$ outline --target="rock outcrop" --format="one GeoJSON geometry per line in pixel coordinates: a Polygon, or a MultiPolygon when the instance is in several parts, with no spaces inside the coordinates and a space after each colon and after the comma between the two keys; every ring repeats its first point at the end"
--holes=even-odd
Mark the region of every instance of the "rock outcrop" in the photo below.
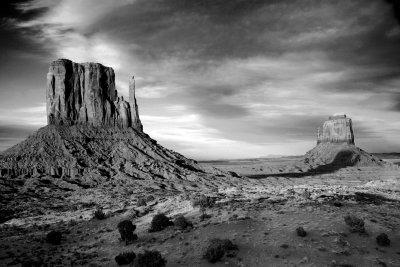
{"type": "Polygon", "coordinates": [[[136,101],[135,92],[135,80],[133,75],[129,81],[129,92],[130,100],[129,98],[130,103],[131,117],[132,123],[132,127],[140,131],[143,131],[143,126],[140,120],[139,115],[138,106],[136,101]]]}
{"type": "Polygon", "coordinates": [[[352,120],[345,115],[335,115],[328,118],[329,119],[323,124],[322,131],[319,127],[318,129],[317,144],[324,143],[341,143],[354,144],[354,135],[352,127],[352,120]]]}
{"type": "Polygon", "coordinates": [[[141,180],[186,179],[186,177],[205,173],[204,169],[194,161],[161,146],[142,131],[143,127],[139,117],[138,108],[135,96],[135,81],[133,77],[129,80],[129,90],[130,98],[129,102],[118,96],[115,87],[114,70],[97,63],[88,63],[78,64],[66,59],[60,59],[51,63],[47,79],[47,107],[48,125],[42,128],[22,142],[0,154],[0,177],[39,177],[48,175],[56,177],[68,177],[72,179],[83,179],[92,184],[96,181],[121,176],[141,180]]]}
{"type": "Polygon", "coordinates": [[[335,115],[330,117],[323,125],[322,130],[318,128],[317,146],[306,153],[304,162],[309,165],[312,170],[317,171],[332,171],[349,166],[382,166],[386,163],[374,156],[355,146],[354,141],[354,135],[352,125],[352,120],[345,115],[335,115]]]}
{"type": "Polygon", "coordinates": [[[47,103],[47,114],[48,124],[61,125],[82,125],[105,126],[131,127],[142,132],[143,128],[140,122],[134,91],[130,90],[130,101],[125,101],[123,97],[119,97],[115,85],[115,76],[114,71],[111,67],[106,67],[98,63],[88,63],[78,64],[66,59],[60,59],[51,63],[47,77],[47,89],[46,93],[47,103]]]}
{"type": "Polygon", "coordinates": [[[137,103],[135,97],[135,82],[133,76],[129,83],[130,98],[128,102],[122,97],[118,97],[114,80],[114,71],[100,64],[90,63],[78,64],[65,59],[52,62],[48,73],[47,98],[48,125],[40,129],[25,140],[0,154],[0,223],[15,218],[30,216],[41,216],[53,212],[74,212],[79,208],[95,205],[111,207],[115,210],[125,209],[132,196],[136,196],[158,192],[164,196],[168,194],[174,195],[178,192],[203,192],[210,189],[216,192],[220,188],[230,187],[242,181],[241,177],[233,177],[230,173],[204,166],[175,152],[163,147],[143,132],[143,127],[139,117],[137,103]]]}

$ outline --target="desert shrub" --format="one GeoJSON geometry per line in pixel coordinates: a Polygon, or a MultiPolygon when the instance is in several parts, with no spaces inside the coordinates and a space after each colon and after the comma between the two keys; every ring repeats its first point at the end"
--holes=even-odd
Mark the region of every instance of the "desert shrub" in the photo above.
{"type": "Polygon", "coordinates": [[[193,224],[189,221],[182,215],[178,216],[174,221],[174,224],[178,229],[183,230],[189,227],[193,227],[193,224]]]}
{"type": "Polygon", "coordinates": [[[192,206],[195,207],[199,207],[202,209],[211,208],[213,207],[215,203],[215,199],[211,197],[203,195],[201,195],[201,196],[197,198],[192,201],[192,206]]]}
{"type": "Polygon", "coordinates": [[[202,220],[206,218],[203,218],[205,213],[208,208],[212,208],[215,204],[215,199],[211,197],[203,195],[200,196],[200,197],[192,201],[192,206],[195,207],[200,207],[200,211],[202,212],[203,217],[201,218],[202,220]]]}
{"type": "Polygon", "coordinates": [[[165,214],[161,213],[154,216],[151,222],[151,226],[150,227],[149,232],[154,232],[161,231],[167,227],[173,225],[173,223],[165,214]]]}
{"type": "Polygon", "coordinates": [[[225,251],[221,245],[215,244],[210,244],[207,248],[205,253],[204,256],[210,263],[214,263],[218,261],[224,256],[225,252],[225,251]]]}
{"type": "Polygon", "coordinates": [[[134,266],[137,267],[163,267],[165,266],[167,262],[162,256],[160,252],[155,250],[151,251],[146,250],[142,253],[138,254],[134,262],[134,266]]]}
{"type": "Polygon", "coordinates": [[[136,227],[136,225],[133,225],[131,221],[127,220],[125,220],[118,223],[118,229],[121,236],[121,240],[126,242],[127,245],[138,239],[137,235],[133,233],[135,231],[136,227]]]}
{"type": "Polygon", "coordinates": [[[120,254],[115,257],[115,261],[116,261],[118,265],[124,265],[132,263],[136,257],[136,254],[133,252],[125,252],[120,254]]]}
{"type": "Polygon", "coordinates": [[[152,195],[148,195],[146,198],[146,202],[150,202],[155,200],[155,197],[152,195]]]}
{"type": "Polygon", "coordinates": [[[308,234],[307,233],[304,229],[303,227],[298,227],[296,230],[298,236],[303,237],[304,237],[308,234]]]}
{"type": "Polygon", "coordinates": [[[137,202],[137,206],[139,207],[148,205],[147,204],[145,198],[141,197],[142,198],[138,198],[137,202]]]}
{"type": "Polygon", "coordinates": [[[104,212],[101,208],[98,208],[94,213],[94,218],[99,219],[97,220],[102,220],[106,218],[106,214],[104,212]]]}
{"type": "Polygon", "coordinates": [[[344,217],[344,219],[345,223],[350,227],[350,231],[353,232],[363,233],[365,232],[364,221],[361,219],[353,215],[348,215],[344,217]]]}
{"type": "Polygon", "coordinates": [[[62,235],[62,233],[58,231],[52,231],[48,233],[46,237],[46,242],[48,243],[57,245],[61,243],[62,235]]]}
{"type": "Polygon", "coordinates": [[[381,246],[389,246],[391,242],[387,235],[388,234],[382,233],[376,237],[377,244],[381,246]]]}
{"type": "Polygon", "coordinates": [[[211,239],[209,242],[208,246],[204,254],[204,258],[208,260],[210,263],[214,263],[218,261],[224,256],[227,251],[234,250],[238,250],[237,246],[232,243],[229,239],[211,239]]]}

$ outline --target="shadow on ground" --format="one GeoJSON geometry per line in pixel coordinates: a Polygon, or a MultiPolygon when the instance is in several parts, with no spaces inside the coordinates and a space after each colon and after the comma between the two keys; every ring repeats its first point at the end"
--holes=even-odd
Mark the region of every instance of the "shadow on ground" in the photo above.
{"type": "MultiPolygon", "coordinates": [[[[332,162],[327,164],[318,166],[314,168],[312,168],[305,172],[301,170],[298,172],[279,173],[265,174],[250,175],[246,175],[248,178],[259,179],[271,177],[286,177],[295,178],[300,177],[313,176],[330,173],[333,173],[341,169],[347,167],[355,166],[359,159],[359,155],[355,155],[352,151],[346,150],[342,150],[344,151],[339,151],[332,162]]],[[[304,161],[308,164],[307,158],[304,161]]]]}

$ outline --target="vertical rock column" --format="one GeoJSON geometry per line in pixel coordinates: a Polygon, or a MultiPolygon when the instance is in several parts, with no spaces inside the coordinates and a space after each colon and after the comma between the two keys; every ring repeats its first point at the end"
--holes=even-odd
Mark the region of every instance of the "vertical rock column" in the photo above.
{"type": "Polygon", "coordinates": [[[134,76],[132,76],[129,81],[129,99],[131,111],[132,127],[137,130],[141,132],[143,132],[143,126],[140,120],[139,115],[138,107],[135,96],[135,81],[134,76]]]}

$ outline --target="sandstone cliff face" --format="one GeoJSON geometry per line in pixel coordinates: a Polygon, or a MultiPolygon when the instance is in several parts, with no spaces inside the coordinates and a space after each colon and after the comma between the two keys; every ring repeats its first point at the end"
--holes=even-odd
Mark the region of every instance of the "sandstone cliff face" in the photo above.
{"type": "Polygon", "coordinates": [[[341,143],[354,144],[354,135],[352,127],[352,120],[345,115],[341,115],[337,116],[331,116],[323,125],[322,132],[320,128],[318,129],[317,144],[324,143],[341,143]]]}
{"type": "MultiPolygon", "coordinates": [[[[139,127],[137,121],[140,121],[136,105],[132,111],[130,103],[119,97],[115,88],[115,75],[113,69],[102,65],[98,63],[88,63],[78,64],[66,59],[60,59],[51,63],[47,77],[47,89],[46,93],[47,103],[47,112],[48,124],[61,125],[74,125],[81,124],[97,126],[105,126],[132,127],[142,132],[142,127],[139,127]],[[135,123],[132,122],[132,116],[135,116],[135,123]]],[[[131,94],[132,102],[136,103],[135,96],[131,94]]]]}

